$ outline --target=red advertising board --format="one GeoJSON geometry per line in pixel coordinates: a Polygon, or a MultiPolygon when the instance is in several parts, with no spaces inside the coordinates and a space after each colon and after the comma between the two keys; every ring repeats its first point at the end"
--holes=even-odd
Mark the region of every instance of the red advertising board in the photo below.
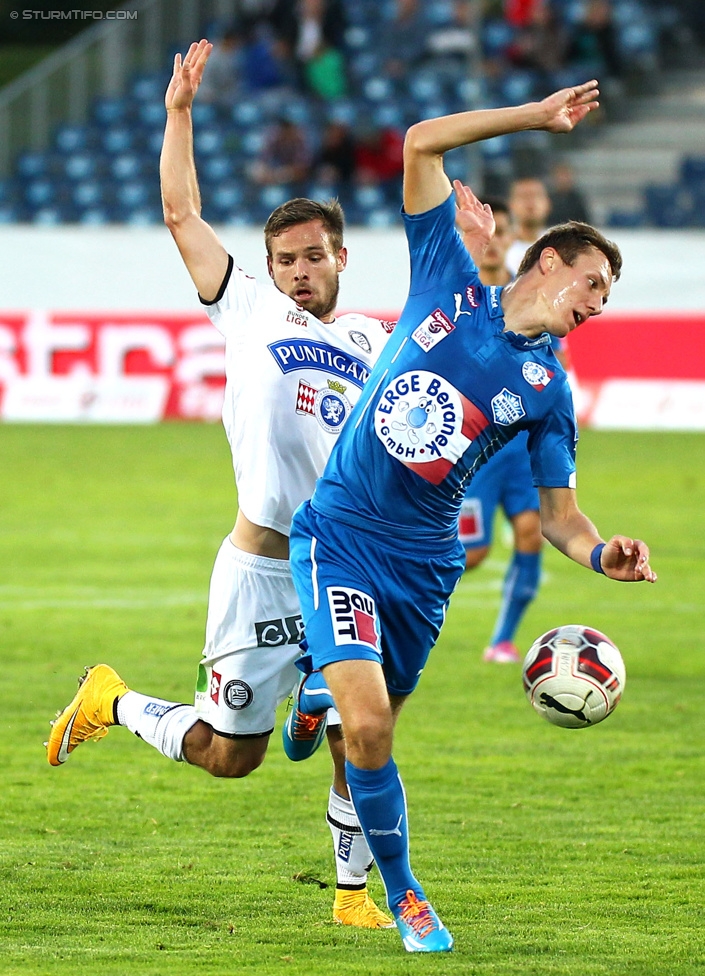
{"type": "Polygon", "coordinates": [[[203,313],[185,314],[164,313],[104,314],[34,312],[26,314],[0,315],[0,414],[5,420],[75,422],[152,422],[168,417],[215,420],[220,417],[224,384],[224,340],[203,313]]]}
{"type": "MultiPolygon", "coordinates": [[[[72,422],[152,422],[167,418],[216,420],[220,415],[224,384],[224,341],[203,313],[81,313],[37,312],[0,314],[0,415],[4,420],[72,422]]],[[[581,421],[597,426],[705,429],[705,314],[635,313],[608,312],[575,331],[568,341],[576,383],[576,404],[581,421]]],[[[375,313],[386,319],[395,319],[394,313],[375,313]]]]}

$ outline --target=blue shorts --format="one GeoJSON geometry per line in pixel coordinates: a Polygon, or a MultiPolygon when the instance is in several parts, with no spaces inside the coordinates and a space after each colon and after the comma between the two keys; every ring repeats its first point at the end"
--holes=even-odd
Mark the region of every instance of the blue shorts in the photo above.
{"type": "Polygon", "coordinates": [[[295,513],[290,534],[290,564],[302,611],[307,644],[315,669],[340,660],[371,660],[381,663],[390,694],[402,696],[413,692],[444,621],[448,601],[465,567],[464,549],[455,538],[429,553],[420,549],[419,544],[365,531],[319,514],[306,501],[295,513]]]}
{"type": "Polygon", "coordinates": [[[537,489],[533,485],[526,433],[520,433],[485,464],[472,479],[462,504],[459,525],[460,541],[467,550],[491,545],[494,519],[497,507],[500,503],[509,520],[521,512],[530,510],[539,511],[539,498],[537,489]]]}

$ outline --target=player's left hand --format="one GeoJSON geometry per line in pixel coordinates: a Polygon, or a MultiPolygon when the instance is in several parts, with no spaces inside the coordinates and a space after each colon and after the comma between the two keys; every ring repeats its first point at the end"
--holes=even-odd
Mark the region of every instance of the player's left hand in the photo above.
{"type": "Polygon", "coordinates": [[[643,541],[623,536],[613,536],[606,544],[602,551],[600,561],[602,568],[607,576],[613,579],[623,581],[647,581],[652,583],[657,580],[657,576],[649,565],[649,548],[643,541]]]}
{"type": "Polygon", "coordinates": [[[598,97],[599,93],[597,81],[592,80],[579,86],[560,90],[542,100],[540,106],[545,116],[545,120],[541,128],[547,131],[557,133],[564,133],[569,132],[592,111],[599,107],[598,97]]]}
{"type": "Polygon", "coordinates": [[[484,247],[488,244],[495,232],[495,223],[491,208],[488,204],[483,204],[475,195],[470,188],[458,180],[453,180],[453,186],[456,202],[456,224],[462,236],[469,235],[478,246],[484,247]]]}

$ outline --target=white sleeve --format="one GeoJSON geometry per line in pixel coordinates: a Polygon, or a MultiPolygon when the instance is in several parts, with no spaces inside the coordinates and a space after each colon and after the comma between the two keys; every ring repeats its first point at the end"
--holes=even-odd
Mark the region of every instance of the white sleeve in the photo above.
{"type": "Polygon", "coordinates": [[[234,264],[233,258],[229,254],[227,270],[217,295],[213,301],[207,302],[199,295],[200,300],[213,324],[223,336],[228,337],[243,322],[248,318],[255,303],[258,293],[258,288],[256,279],[246,274],[234,264]]]}

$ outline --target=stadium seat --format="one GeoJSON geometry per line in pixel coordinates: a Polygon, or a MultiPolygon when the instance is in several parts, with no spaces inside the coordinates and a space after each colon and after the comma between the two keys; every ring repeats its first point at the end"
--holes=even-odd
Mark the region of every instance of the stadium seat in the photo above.
{"type": "Polygon", "coordinates": [[[93,118],[100,125],[112,126],[126,121],[128,114],[128,103],[126,98],[122,97],[106,97],[96,99],[93,105],[93,118]]]}
{"type": "Polygon", "coordinates": [[[145,171],[145,157],[136,153],[123,153],[111,159],[109,166],[109,172],[116,180],[133,180],[142,176],[145,171]]]}
{"type": "Polygon", "coordinates": [[[124,125],[106,128],[100,136],[100,145],[105,152],[110,153],[123,153],[131,150],[136,140],[136,131],[124,125]]]}
{"type": "Polygon", "coordinates": [[[611,228],[636,229],[644,226],[646,220],[643,211],[639,210],[633,210],[629,211],[623,210],[613,210],[607,215],[606,222],[606,226],[611,228]]]}
{"type": "Polygon", "coordinates": [[[399,223],[401,218],[398,213],[389,207],[376,207],[369,210],[363,211],[362,220],[363,225],[369,228],[380,229],[392,227],[399,223]]]}
{"type": "Polygon", "coordinates": [[[388,103],[384,103],[375,107],[372,114],[372,121],[375,126],[381,128],[396,128],[402,130],[406,128],[406,122],[403,110],[401,106],[398,102],[392,102],[388,103]]]}
{"type": "Polygon", "coordinates": [[[63,171],[63,175],[70,180],[83,181],[95,176],[98,169],[98,160],[96,154],[81,152],[66,157],[64,161],[63,171]]]}
{"type": "Polygon", "coordinates": [[[135,210],[142,207],[148,203],[150,196],[150,188],[145,181],[139,180],[130,180],[117,186],[116,191],[116,197],[119,204],[123,207],[130,210],[135,210]]]}
{"type": "Polygon", "coordinates": [[[11,203],[0,203],[0,225],[5,225],[18,223],[23,221],[25,216],[19,206],[11,203]]]}
{"type": "Polygon", "coordinates": [[[91,207],[84,210],[79,210],[77,222],[83,225],[92,226],[102,226],[112,222],[112,215],[110,209],[103,207],[91,207]]]}
{"type": "Polygon", "coordinates": [[[136,116],[140,123],[147,127],[152,127],[158,125],[163,125],[165,120],[165,113],[164,104],[162,100],[159,101],[149,101],[139,104],[136,116]]]}
{"type": "Polygon", "coordinates": [[[210,206],[224,212],[232,211],[240,207],[243,202],[244,194],[243,188],[240,184],[229,181],[221,184],[209,191],[204,199],[204,203],[207,201],[210,206]]]}
{"type": "Polygon", "coordinates": [[[23,180],[27,180],[48,174],[48,155],[41,152],[24,152],[18,157],[16,165],[16,171],[19,178],[23,180]]]}
{"type": "Polygon", "coordinates": [[[374,75],[366,80],[362,85],[362,91],[366,99],[375,104],[379,103],[388,102],[393,96],[393,85],[390,79],[381,75],[374,75]]]}
{"type": "Polygon", "coordinates": [[[87,180],[77,183],[72,189],[71,194],[71,198],[75,206],[80,209],[92,208],[105,202],[107,194],[107,185],[97,180],[87,180]]]}
{"type": "Polygon", "coordinates": [[[147,206],[143,207],[138,207],[126,211],[124,218],[124,222],[133,226],[150,226],[162,223],[163,219],[163,215],[161,210],[155,206],[147,206]]]}
{"type": "Polygon", "coordinates": [[[693,203],[691,195],[680,187],[672,185],[651,185],[646,187],[644,193],[646,214],[649,221],[653,226],[664,228],[674,228],[687,227],[691,224],[693,213],[693,203]]]}
{"type": "Polygon", "coordinates": [[[32,180],[24,186],[24,198],[27,204],[33,208],[38,208],[48,206],[54,203],[56,199],[56,189],[52,180],[45,178],[32,180]]]}
{"type": "Polygon", "coordinates": [[[214,154],[204,159],[199,166],[199,178],[202,183],[220,184],[224,181],[228,179],[233,175],[234,165],[232,156],[224,154],[214,154]]]}
{"type": "Polygon", "coordinates": [[[54,144],[58,151],[65,153],[72,153],[86,149],[89,141],[87,127],[75,125],[61,125],[56,131],[54,137],[54,144]]]}
{"type": "Polygon", "coordinates": [[[218,121],[218,115],[216,107],[211,103],[195,101],[192,107],[192,117],[194,126],[196,129],[201,126],[212,125],[218,121]]]}
{"type": "Polygon", "coordinates": [[[30,218],[31,222],[38,225],[49,226],[53,226],[71,222],[72,215],[64,208],[57,206],[46,206],[38,209],[33,212],[30,218]]]}
{"type": "Polygon", "coordinates": [[[686,186],[705,186],[705,157],[687,156],[683,158],[680,167],[680,179],[682,184],[686,186]]]}
{"type": "Polygon", "coordinates": [[[214,126],[209,126],[198,129],[194,133],[194,149],[196,154],[205,156],[223,152],[224,146],[224,134],[221,128],[214,126]]]}
{"type": "Polygon", "coordinates": [[[290,185],[277,184],[263,187],[260,191],[259,196],[259,201],[264,209],[270,212],[297,194],[290,185]]]}
{"type": "Polygon", "coordinates": [[[252,127],[264,124],[265,120],[265,115],[260,105],[255,100],[242,100],[232,107],[231,117],[236,126],[241,127],[252,127]]]}
{"type": "Polygon", "coordinates": [[[136,101],[145,102],[163,100],[164,95],[168,82],[168,78],[160,73],[140,76],[133,81],[131,88],[131,94],[136,101]]]}

